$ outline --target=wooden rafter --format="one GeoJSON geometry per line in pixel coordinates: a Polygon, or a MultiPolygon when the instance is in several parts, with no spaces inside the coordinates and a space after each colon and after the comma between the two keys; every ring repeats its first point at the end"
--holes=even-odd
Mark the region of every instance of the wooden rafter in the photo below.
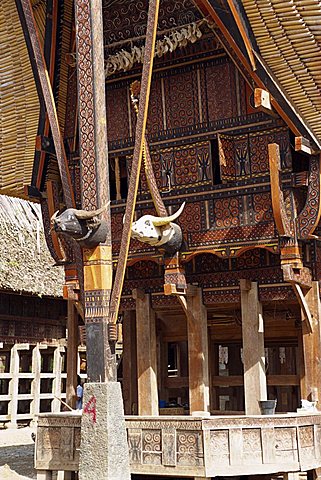
{"type": "Polygon", "coordinates": [[[40,101],[45,104],[52,133],[63,189],[65,203],[68,208],[74,206],[74,198],[66,155],[60,130],[53,93],[49,75],[39,39],[39,35],[29,0],[15,0],[20,19],[24,33],[31,63],[33,68],[34,75],[38,90],[40,101]]]}

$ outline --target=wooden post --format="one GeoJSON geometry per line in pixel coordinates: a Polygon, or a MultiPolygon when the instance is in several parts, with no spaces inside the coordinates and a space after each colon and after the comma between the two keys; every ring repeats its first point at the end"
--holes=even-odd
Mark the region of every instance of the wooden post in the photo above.
{"type": "Polygon", "coordinates": [[[53,370],[54,377],[52,389],[52,394],[53,392],[54,397],[51,404],[51,411],[54,412],[60,412],[61,404],[59,400],[61,397],[61,363],[62,365],[60,351],[61,346],[57,346],[54,351],[53,370]]]}
{"type": "Polygon", "coordinates": [[[73,408],[75,408],[76,404],[77,371],[78,353],[78,315],[72,300],[68,300],[67,328],[68,333],[67,342],[67,368],[66,391],[66,403],[73,408]]]}
{"type": "Polygon", "coordinates": [[[18,399],[19,374],[19,364],[20,360],[18,348],[17,343],[11,348],[10,371],[11,379],[9,385],[9,391],[10,399],[8,407],[8,413],[10,417],[10,421],[9,424],[10,428],[17,428],[17,421],[18,399]]]}
{"type": "Polygon", "coordinates": [[[135,313],[132,309],[131,311],[125,311],[123,321],[123,356],[122,360],[123,368],[123,383],[122,381],[123,390],[124,410],[126,415],[130,415],[137,414],[137,365],[136,342],[136,324],[135,313]]]}
{"type": "Polygon", "coordinates": [[[320,366],[321,358],[321,337],[320,320],[321,316],[319,292],[319,286],[317,281],[312,282],[312,287],[305,295],[305,299],[311,312],[312,322],[312,332],[310,332],[306,321],[303,321],[302,326],[302,336],[303,358],[301,374],[301,398],[310,400],[311,401],[321,401],[321,370],[320,366]]]}
{"type": "Polygon", "coordinates": [[[267,392],[265,368],[264,331],[262,308],[258,296],[258,283],[244,280],[240,280],[241,300],[242,322],[243,354],[245,410],[246,415],[253,415],[260,414],[260,410],[258,400],[267,400],[267,392]]]}
{"type": "Polygon", "coordinates": [[[190,413],[197,411],[203,411],[208,412],[210,407],[209,402],[209,379],[208,356],[208,340],[207,311],[202,300],[202,290],[199,288],[195,290],[194,295],[187,295],[186,300],[187,331],[188,337],[188,352],[189,374],[190,413]]]}
{"type": "Polygon", "coordinates": [[[151,307],[150,300],[150,294],[145,294],[142,290],[135,289],[132,294],[136,300],[136,321],[137,343],[137,367],[138,389],[138,415],[158,415],[157,369],[156,338],[155,318],[155,314],[151,307]]]}
{"type": "Polygon", "coordinates": [[[31,406],[30,410],[34,418],[40,411],[40,396],[41,380],[40,376],[41,370],[41,356],[39,347],[39,343],[33,348],[32,357],[32,372],[34,376],[31,387],[31,392],[33,399],[31,403],[31,406]]]}

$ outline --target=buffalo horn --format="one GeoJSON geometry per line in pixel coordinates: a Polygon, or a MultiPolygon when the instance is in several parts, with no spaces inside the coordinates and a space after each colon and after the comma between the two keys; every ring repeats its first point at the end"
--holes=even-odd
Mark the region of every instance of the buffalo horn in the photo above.
{"type": "Polygon", "coordinates": [[[181,206],[177,212],[169,216],[163,217],[154,217],[152,221],[155,227],[156,226],[163,226],[171,222],[172,222],[178,218],[182,212],[185,206],[185,201],[181,206]]]}
{"type": "Polygon", "coordinates": [[[99,209],[93,211],[79,210],[75,210],[74,213],[76,217],[80,220],[88,220],[100,214],[105,210],[106,210],[110,202],[108,202],[108,203],[99,209]]]}
{"type": "Polygon", "coordinates": [[[51,224],[53,224],[57,217],[59,212],[59,210],[57,210],[52,216],[50,220],[51,224]]]}

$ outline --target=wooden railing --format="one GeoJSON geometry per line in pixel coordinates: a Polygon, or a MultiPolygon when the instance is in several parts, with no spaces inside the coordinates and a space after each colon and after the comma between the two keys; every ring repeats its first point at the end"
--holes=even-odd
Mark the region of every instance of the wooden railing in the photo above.
{"type": "MultiPolygon", "coordinates": [[[[188,416],[180,417],[149,417],[127,416],[126,423],[131,473],[136,474],[199,477],[231,476],[281,473],[307,471],[321,467],[321,414],[303,414],[290,413],[270,416],[225,416],[197,417],[188,416]]],[[[36,468],[39,473],[39,478],[47,472],[56,470],[77,471],[79,462],[81,416],[74,414],[44,414],[39,416],[36,446],[36,468]]]]}

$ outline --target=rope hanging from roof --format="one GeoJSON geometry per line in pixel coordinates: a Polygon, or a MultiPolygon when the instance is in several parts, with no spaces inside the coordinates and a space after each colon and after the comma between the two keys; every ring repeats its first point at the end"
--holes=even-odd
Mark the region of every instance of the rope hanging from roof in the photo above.
{"type": "MultiPolygon", "coordinates": [[[[204,19],[198,22],[194,22],[180,29],[171,32],[168,36],[166,35],[161,39],[157,40],[155,46],[155,55],[153,56],[160,58],[170,51],[170,53],[179,48],[183,48],[189,43],[194,43],[203,36],[200,26],[206,21],[204,19]]],[[[123,49],[113,55],[109,56],[106,63],[105,72],[106,77],[110,76],[118,71],[130,71],[136,63],[143,63],[145,47],[144,46],[138,47],[134,45],[130,51],[123,49]]]]}

